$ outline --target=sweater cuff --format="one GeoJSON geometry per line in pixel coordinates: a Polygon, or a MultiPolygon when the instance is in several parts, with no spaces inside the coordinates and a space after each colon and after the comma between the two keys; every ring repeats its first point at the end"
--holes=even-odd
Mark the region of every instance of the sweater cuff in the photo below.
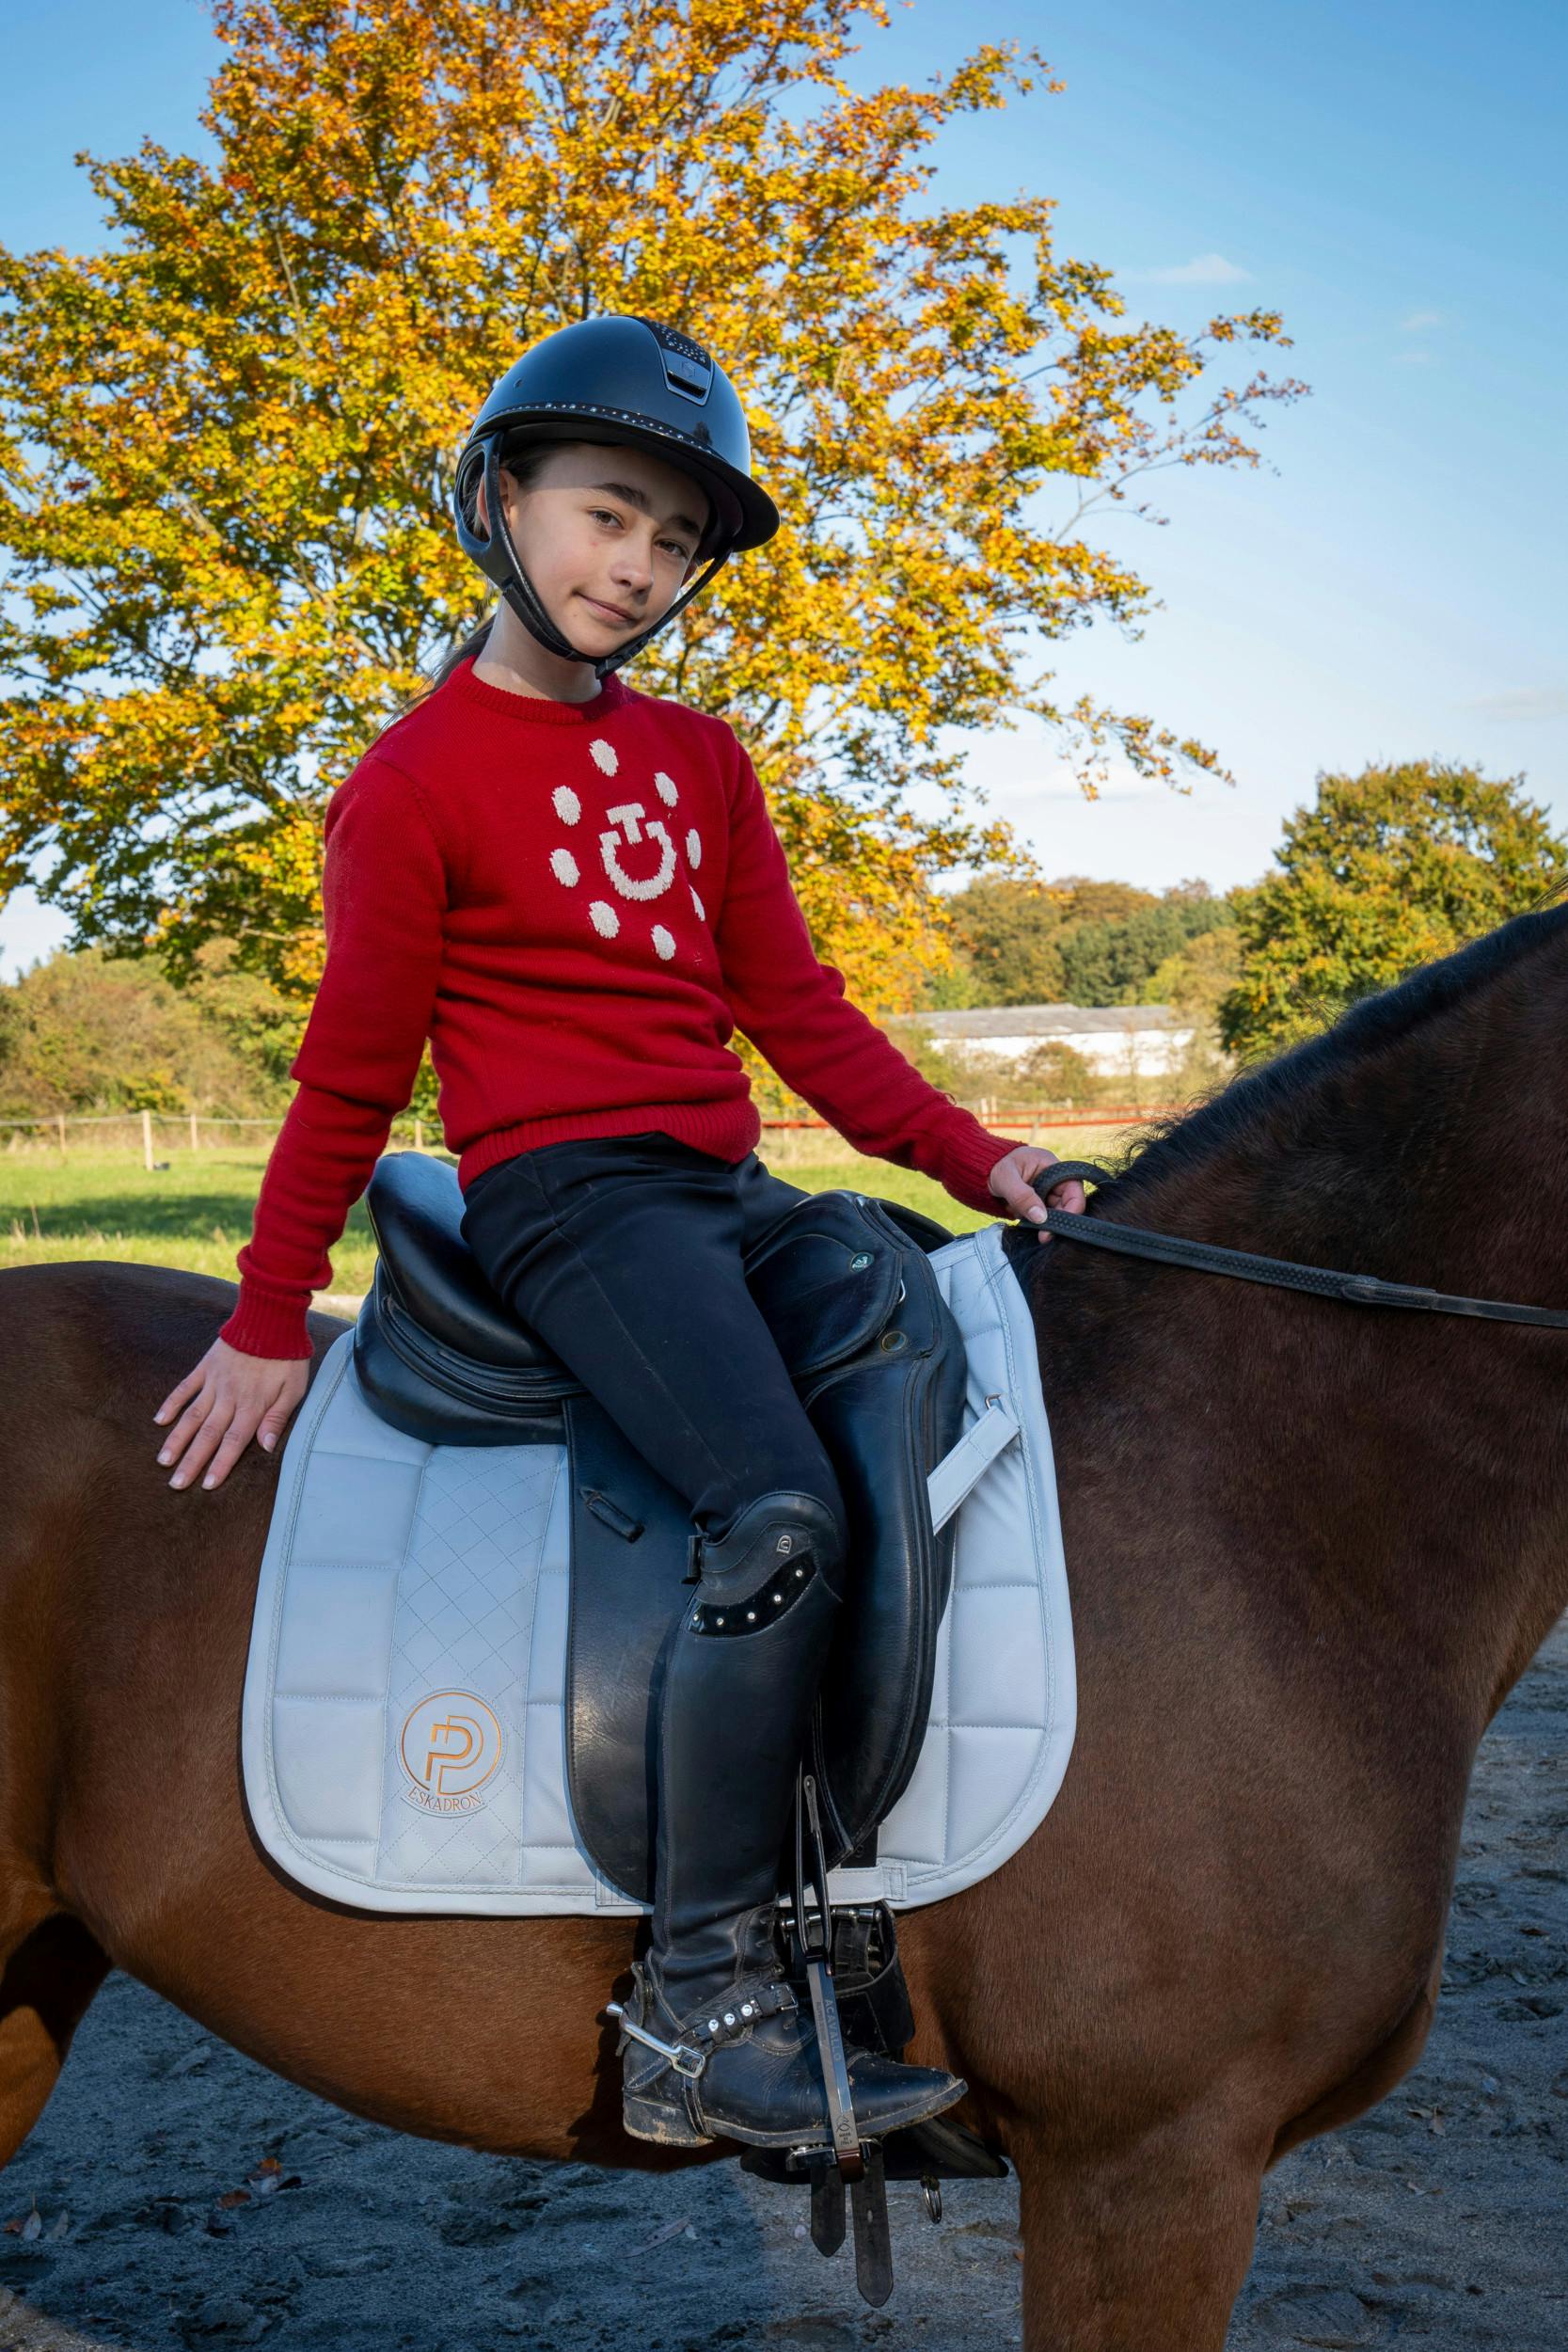
{"type": "Polygon", "coordinates": [[[987,1184],[990,1170],[1016,1146],[1016,1139],[1001,1137],[988,1131],[967,1112],[942,1144],[940,1182],[950,1196],[978,1214],[999,1218],[1009,1215],[999,1196],[987,1184]]]}
{"type": "Polygon", "coordinates": [[[308,1329],[309,1304],[295,1297],[282,1297],[242,1279],[237,1306],[216,1335],[239,1352],[272,1359],[305,1359],[314,1356],[314,1347],[308,1329]]]}

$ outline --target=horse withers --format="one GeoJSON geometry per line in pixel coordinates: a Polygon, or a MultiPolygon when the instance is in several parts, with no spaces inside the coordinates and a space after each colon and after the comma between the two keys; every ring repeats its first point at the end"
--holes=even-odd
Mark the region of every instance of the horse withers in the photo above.
{"type": "MultiPolygon", "coordinates": [[[[1217,2352],[1251,2256],[1261,2175],[1285,2150],[1365,2110],[1415,2062],[1433,2013],[1465,1789],[1481,1730],[1568,1600],[1568,1500],[1560,1472],[1564,1334],[1359,1308],[1053,1245],[1030,1279],[1074,1595],[1081,1715],[1074,1761],[1050,1818],[993,1877],[903,1920],[900,1940],[920,2028],[910,2056],[962,2074],[972,2090],[958,2115],[1020,2170],[1028,2352],[1217,2352]]],[[[625,2139],[603,1991],[632,1955],[628,1920],[370,1917],[306,1895],[264,1862],[242,1806],[237,1728],[255,1586],[277,1465],[252,1448],[217,1490],[171,1491],[153,1465],[151,1411],[229,1310],[230,1285],[166,1270],[94,1263],[16,1269],[0,1278],[5,1399],[0,1673],[0,2134],[9,2155],[37,2121],[87,2001],[117,1964],[276,2071],[382,2122],[500,2153],[620,2165],[702,2162],[625,2139]]],[[[1097,1216],[1214,1244],[1448,1290],[1568,1307],[1568,1104],[1557,1071],[1568,1017],[1568,910],[1516,920],[1349,1014],[1327,1035],[1243,1079],[1145,1148],[1096,1201],[1097,1216]]],[[[343,1327],[312,1317],[319,1352],[343,1327]]]]}

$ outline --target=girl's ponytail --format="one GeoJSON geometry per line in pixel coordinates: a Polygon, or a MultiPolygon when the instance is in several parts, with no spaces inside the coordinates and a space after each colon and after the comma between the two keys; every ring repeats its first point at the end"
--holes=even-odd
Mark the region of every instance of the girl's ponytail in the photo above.
{"type": "MultiPolygon", "coordinates": [[[[400,718],[443,686],[463,663],[479,655],[487,641],[495,617],[493,612],[442,658],[429,678],[429,682],[396,716],[400,718]]],[[[510,475],[518,489],[529,488],[542,470],[550,451],[550,443],[537,439],[531,442],[520,435],[502,458],[502,469],[510,475]]]]}
{"type": "Polygon", "coordinates": [[[477,655],[487,641],[495,617],[494,612],[466,637],[451,648],[439,660],[434,671],[428,674],[424,684],[384,721],[365,747],[368,753],[386,731],[420,705],[439,689],[465,661],[477,655]]]}
{"type": "Polygon", "coordinates": [[[462,664],[481,652],[487,641],[496,616],[492,613],[444,657],[431,676],[429,685],[415,700],[421,701],[443,686],[462,664]]]}

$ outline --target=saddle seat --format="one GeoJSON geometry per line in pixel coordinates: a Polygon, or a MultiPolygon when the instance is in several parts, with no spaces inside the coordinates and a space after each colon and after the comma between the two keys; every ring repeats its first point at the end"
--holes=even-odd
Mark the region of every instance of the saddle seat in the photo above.
{"type": "MultiPolygon", "coordinates": [[[[689,1514],[570,1371],[495,1294],[461,1236],[462,1196],[453,1167],[422,1152],[383,1155],[365,1196],[380,1255],[353,1338],[356,1375],[369,1406],[393,1426],[428,1443],[455,1446],[564,1445],[571,1479],[571,1578],[567,1705],[568,1780],[576,1825],[596,1865],[628,1896],[651,1899],[654,1814],[649,1734],[657,1659],[671,1626],[689,1601],[689,1514]]],[[[832,1865],[873,1853],[876,1829],[910,1781],[929,1711],[938,1631],[952,1582],[954,1526],[934,1530],[926,1476],[957,1442],[962,1427],[967,1362],[964,1343],[927,1259],[953,1237],[935,1221],[895,1202],[841,1190],[802,1199],[747,1255],[745,1278],[839,1477],[852,1534],[849,1592],[823,1683],[811,1745],[832,1865]]]]}
{"type": "Polygon", "coordinates": [[[451,1165],[415,1151],[383,1155],[371,1179],[365,1200],[379,1253],[372,1287],[359,1319],[355,1341],[356,1373],[383,1418],[433,1443],[511,1444],[537,1440],[540,1407],[546,1427],[559,1436],[558,1401],[581,1386],[538,1335],[509,1311],[483,1275],[461,1234],[462,1195],[451,1165]]]}

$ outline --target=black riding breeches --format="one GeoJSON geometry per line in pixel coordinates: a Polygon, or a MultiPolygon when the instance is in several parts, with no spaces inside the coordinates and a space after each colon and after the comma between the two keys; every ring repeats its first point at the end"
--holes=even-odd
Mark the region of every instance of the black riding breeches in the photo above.
{"type": "Polygon", "coordinates": [[[835,1473],[744,1279],[743,1255],[808,1195],[768,1171],[754,1152],[736,1166],[657,1131],[626,1136],[564,1140],[524,1152],[482,1171],[467,1188],[461,1231],[485,1278],[509,1309],[554,1352],[686,1503],[698,1528],[717,1537],[757,1495],[779,1490],[805,1491],[832,1509],[847,1544],[844,1505],[835,1473]]]}

